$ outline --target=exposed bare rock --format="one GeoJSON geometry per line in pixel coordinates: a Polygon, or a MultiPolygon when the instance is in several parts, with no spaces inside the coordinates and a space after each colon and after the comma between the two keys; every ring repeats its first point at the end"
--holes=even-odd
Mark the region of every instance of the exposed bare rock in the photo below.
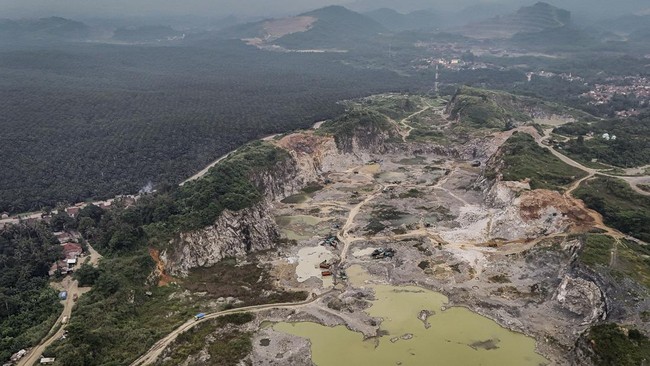
{"type": "Polygon", "coordinates": [[[567,275],[563,279],[557,291],[556,299],[561,307],[578,316],[583,317],[585,323],[590,323],[602,317],[605,312],[605,303],[603,299],[603,295],[599,287],[593,282],[580,278],[575,278],[567,275]]]}
{"type": "Polygon", "coordinates": [[[235,212],[226,210],[222,214],[213,225],[197,231],[182,233],[170,244],[169,248],[160,253],[160,258],[165,264],[166,273],[176,276],[185,276],[191,268],[211,266],[226,257],[245,255],[247,253],[272,248],[279,235],[275,222],[270,214],[269,202],[265,201],[250,208],[235,212]]]}
{"type": "Polygon", "coordinates": [[[308,339],[293,336],[280,332],[273,331],[272,329],[266,329],[257,333],[253,339],[253,350],[249,357],[250,361],[255,365],[266,366],[284,365],[301,366],[312,366],[311,357],[311,345],[308,339]]]}

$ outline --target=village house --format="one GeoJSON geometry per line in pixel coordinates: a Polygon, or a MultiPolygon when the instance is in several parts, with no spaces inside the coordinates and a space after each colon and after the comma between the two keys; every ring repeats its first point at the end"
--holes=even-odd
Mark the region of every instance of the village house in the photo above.
{"type": "Polygon", "coordinates": [[[74,207],[69,207],[65,209],[66,213],[71,217],[75,218],[77,216],[81,209],[80,207],[72,206],[74,207]]]}
{"type": "Polygon", "coordinates": [[[73,239],[72,237],[69,233],[65,232],[57,232],[53,234],[59,241],[59,243],[64,243],[69,242],[73,239]]]}
{"type": "Polygon", "coordinates": [[[79,244],[71,242],[68,242],[62,245],[64,254],[66,259],[77,259],[83,252],[83,248],[79,244]]]}

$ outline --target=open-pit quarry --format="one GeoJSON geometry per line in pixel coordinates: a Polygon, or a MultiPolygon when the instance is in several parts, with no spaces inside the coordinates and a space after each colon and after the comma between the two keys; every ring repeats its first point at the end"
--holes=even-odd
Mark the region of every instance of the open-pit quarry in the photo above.
{"type": "MultiPolygon", "coordinates": [[[[560,190],[531,189],[529,180],[504,181],[498,171],[500,146],[513,134],[529,134],[542,147],[540,129],[522,123],[507,131],[480,129],[458,132],[440,100],[420,96],[409,111],[387,117],[388,125],[381,131],[362,127],[349,131],[350,137],[335,136],[324,127],[275,137],[268,142],[289,152],[297,170],[286,188],[265,203],[268,215],[272,217],[283,244],[257,254],[260,265],[268,265],[276,289],[309,292],[309,299],[298,305],[283,304],[273,307],[251,307],[257,318],[241,328],[252,333],[252,348],[246,359],[252,365],[545,365],[590,364],[574,351],[581,334],[612,313],[621,322],[637,323],[639,309],[649,309],[648,299],[636,301],[634,311],[621,310],[626,300],[608,296],[613,290],[585,267],[574,265],[582,244],[578,236],[596,228],[620,239],[625,236],[603,225],[601,217],[570,194],[580,175],[560,190]],[[410,139],[413,126],[438,127],[453,137],[444,143],[410,139]],[[463,133],[466,140],[462,145],[453,139],[463,133]]],[[[403,96],[388,95],[371,98],[360,105],[383,105],[403,96]]],[[[160,350],[170,343],[156,345],[160,350]]]]}

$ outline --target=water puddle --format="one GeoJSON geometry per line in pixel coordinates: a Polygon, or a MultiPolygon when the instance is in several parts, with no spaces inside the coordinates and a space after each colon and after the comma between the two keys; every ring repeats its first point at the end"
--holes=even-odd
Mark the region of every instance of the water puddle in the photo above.
{"type": "MultiPolygon", "coordinates": [[[[317,366],[352,365],[446,365],[519,366],[548,364],[547,360],[536,353],[534,339],[508,330],[489,319],[460,307],[445,308],[448,299],[442,294],[413,286],[369,285],[375,292],[376,299],[367,311],[370,316],[384,318],[380,328],[388,334],[378,338],[364,340],[362,334],[348,330],[345,326],[329,327],[310,322],[290,323],[279,323],[272,326],[275,330],[310,339],[312,346],[312,359],[317,366]]],[[[369,276],[360,266],[351,266],[347,271],[352,283],[365,283],[369,276]]]]}

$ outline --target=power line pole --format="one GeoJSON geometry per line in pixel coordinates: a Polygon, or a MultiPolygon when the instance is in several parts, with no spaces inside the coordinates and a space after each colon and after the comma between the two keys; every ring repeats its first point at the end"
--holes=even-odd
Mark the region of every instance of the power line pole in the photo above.
{"type": "Polygon", "coordinates": [[[435,80],[435,84],[434,88],[435,90],[435,96],[438,96],[439,90],[439,64],[437,63],[436,62],[435,80]]]}

